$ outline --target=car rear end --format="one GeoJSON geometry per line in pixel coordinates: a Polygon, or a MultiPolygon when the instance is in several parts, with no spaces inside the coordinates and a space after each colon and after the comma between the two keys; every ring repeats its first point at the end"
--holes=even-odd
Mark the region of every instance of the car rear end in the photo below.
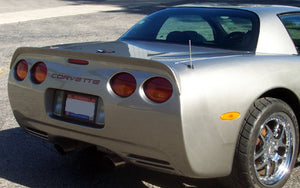
{"type": "Polygon", "coordinates": [[[14,115],[19,124],[29,133],[59,145],[69,145],[70,141],[86,143],[102,147],[107,151],[115,153],[124,159],[139,165],[170,173],[181,174],[178,170],[184,165],[186,160],[182,132],[179,95],[179,88],[172,70],[162,63],[147,60],[68,51],[33,48],[21,48],[16,51],[11,64],[8,86],[9,98],[14,115]]]}

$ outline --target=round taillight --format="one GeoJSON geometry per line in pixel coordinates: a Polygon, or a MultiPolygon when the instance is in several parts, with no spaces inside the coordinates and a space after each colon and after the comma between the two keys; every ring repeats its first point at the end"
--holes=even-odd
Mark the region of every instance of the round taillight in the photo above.
{"type": "Polygon", "coordinates": [[[160,77],[153,77],[146,81],[143,88],[146,95],[151,101],[158,103],[162,103],[166,101],[172,96],[173,90],[172,84],[167,79],[160,77]]]}
{"type": "Polygon", "coordinates": [[[15,76],[17,80],[21,81],[25,79],[28,73],[28,63],[24,60],[20,60],[15,67],[15,76]]]}
{"type": "Polygon", "coordinates": [[[115,75],[114,75],[110,81],[110,83],[111,87],[115,94],[123,98],[128,97],[133,94],[136,89],[136,79],[131,74],[127,73],[119,73],[115,75]]]}
{"type": "Polygon", "coordinates": [[[33,82],[39,84],[41,83],[46,79],[47,75],[47,68],[46,64],[42,62],[37,62],[39,63],[36,63],[33,67],[31,71],[32,79],[33,82]]]}

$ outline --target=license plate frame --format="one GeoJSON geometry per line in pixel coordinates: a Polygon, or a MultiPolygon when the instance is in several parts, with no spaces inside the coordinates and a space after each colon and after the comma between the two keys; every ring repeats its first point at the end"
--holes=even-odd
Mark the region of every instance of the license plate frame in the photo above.
{"type": "Polygon", "coordinates": [[[65,118],[72,119],[84,122],[93,123],[94,123],[96,119],[97,101],[97,97],[89,95],[82,94],[70,92],[66,92],[65,95],[63,111],[63,115],[65,118]]]}

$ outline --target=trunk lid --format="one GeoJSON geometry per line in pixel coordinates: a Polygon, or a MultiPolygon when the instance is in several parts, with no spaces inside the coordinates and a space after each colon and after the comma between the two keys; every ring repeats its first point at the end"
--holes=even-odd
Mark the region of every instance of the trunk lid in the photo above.
{"type": "MultiPolygon", "coordinates": [[[[81,43],[61,45],[46,47],[45,48],[87,53],[98,54],[102,54],[121,57],[142,59],[162,62],[163,63],[167,62],[178,63],[189,60],[190,58],[189,45],[170,43],[164,42],[160,42],[124,40],[119,40],[112,42],[95,42],[81,43]]],[[[194,61],[204,59],[226,56],[236,56],[248,54],[251,52],[229,50],[216,48],[212,48],[200,46],[192,46],[191,54],[194,61]]]]}

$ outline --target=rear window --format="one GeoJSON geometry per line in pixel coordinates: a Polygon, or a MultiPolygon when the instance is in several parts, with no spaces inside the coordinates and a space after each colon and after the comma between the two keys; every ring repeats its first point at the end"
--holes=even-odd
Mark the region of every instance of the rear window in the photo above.
{"type": "Polygon", "coordinates": [[[234,9],[208,8],[180,8],[173,8],[160,11],[147,17],[138,23],[130,30],[126,34],[121,37],[121,39],[154,41],[174,43],[187,44],[190,39],[193,45],[214,47],[219,48],[248,51],[254,51],[256,47],[259,27],[259,18],[253,13],[246,11],[234,9]]]}
{"type": "Polygon", "coordinates": [[[293,41],[298,52],[299,54],[300,52],[300,13],[296,14],[292,14],[282,15],[280,17],[283,23],[290,35],[293,41]]]}
{"type": "MultiPolygon", "coordinates": [[[[208,22],[201,17],[202,16],[190,15],[183,15],[179,16],[175,15],[177,16],[172,16],[167,19],[160,29],[157,35],[156,39],[159,40],[167,40],[170,33],[178,31],[181,32],[186,32],[190,31],[190,33],[194,32],[194,34],[198,34],[203,36],[205,39],[210,41],[214,40],[213,30],[212,29],[208,22]]],[[[196,42],[195,39],[194,42],[196,42]]]]}

